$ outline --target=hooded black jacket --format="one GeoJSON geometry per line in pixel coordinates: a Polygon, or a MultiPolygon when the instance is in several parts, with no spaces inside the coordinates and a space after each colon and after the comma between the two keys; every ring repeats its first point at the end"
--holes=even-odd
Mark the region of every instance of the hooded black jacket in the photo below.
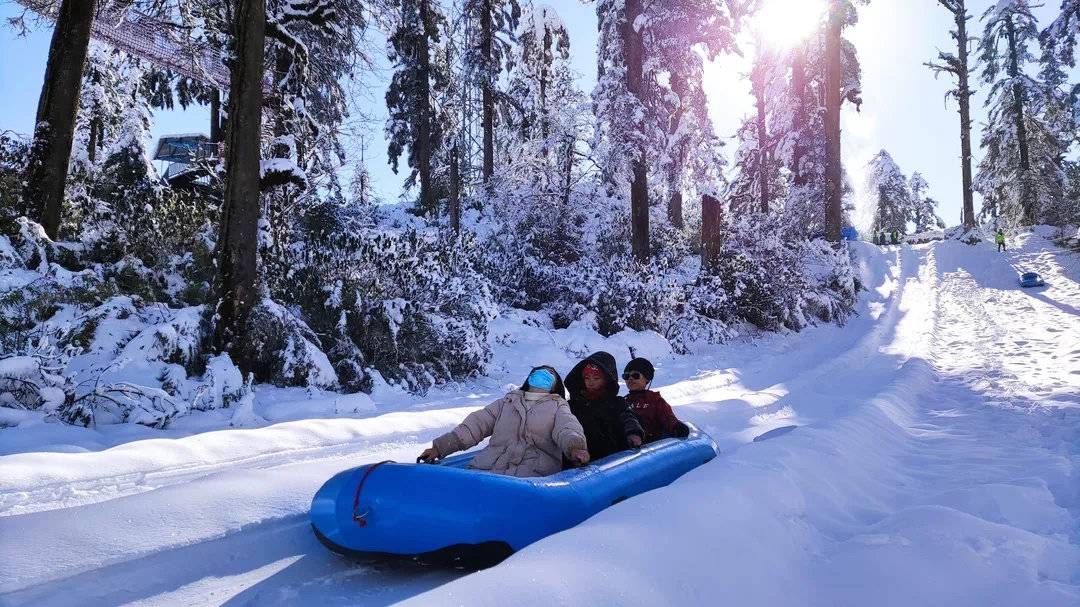
{"type": "Polygon", "coordinates": [[[644,438],[644,432],[638,420],[624,399],[618,395],[619,386],[617,376],[615,359],[611,354],[602,351],[594,353],[576,365],[566,376],[565,385],[570,394],[569,402],[571,411],[579,420],[585,432],[590,458],[594,460],[628,448],[627,437],[634,434],[644,438]],[[584,384],[582,374],[584,366],[591,363],[603,370],[607,380],[604,394],[597,401],[587,401],[584,395],[584,384]]]}

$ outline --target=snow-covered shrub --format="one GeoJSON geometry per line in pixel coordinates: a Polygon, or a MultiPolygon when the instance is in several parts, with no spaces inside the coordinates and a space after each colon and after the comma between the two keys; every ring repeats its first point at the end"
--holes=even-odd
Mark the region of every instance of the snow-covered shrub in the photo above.
{"type": "Polygon", "coordinates": [[[320,340],[306,323],[279,303],[269,299],[264,299],[250,311],[246,339],[237,348],[239,355],[252,364],[255,376],[263,381],[283,386],[304,385],[325,388],[335,387],[338,382],[333,366],[321,348],[320,340]]]}
{"type": "Polygon", "coordinates": [[[4,406],[25,409],[43,409],[47,412],[53,412],[73,399],[74,388],[70,379],[64,373],[64,368],[70,357],[70,352],[59,349],[43,340],[33,348],[29,354],[0,357],[0,406],[4,406]]]}
{"type": "Polygon", "coordinates": [[[477,246],[467,234],[459,238],[439,229],[372,229],[366,217],[327,211],[315,223],[316,216],[308,217],[307,231],[321,235],[317,242],[307,246],[292,268],[290,288],[281,290],[282,299],[294,301],[318,336],[339,375],[342,386],[350,390],[370,388],[372,369],[389,381],[399,381],[412,390],[422,391],[435,384],[468,377],[482,370],[491,356],[487,340],[488,323],[496,314],[488,283],[477,270],[477,246]]]}

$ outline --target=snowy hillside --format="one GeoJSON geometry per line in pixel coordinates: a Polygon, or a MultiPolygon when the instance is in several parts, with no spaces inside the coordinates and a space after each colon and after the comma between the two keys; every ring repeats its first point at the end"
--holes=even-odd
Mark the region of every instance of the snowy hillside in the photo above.
{"type": "MultiPolygon", "coordinates": [[[[386,459],[409,461],[428,441],[500,391],[499,381],[476,383],[473,392],[393,405],[402,411],[380,415],[384,402],[361,403],[358,419],[302,419],[253,430],[230,429],[167,440],[137,436],[105,450],[83,429],[57,425],[65,434],[29,433],[0,459],[0,603],[5,605],[226,604],[385,604],[407,598],[418,604],[714,604],[720,597],[747,605],[1080,605],[1080,260],[1035,233],[1027,233],[1014,250],[999,256],[988,243],[972,247],[952,241],[897,247],[855,246],[866,286],[859,313],[846,327],[827,326],[725,347],[690,358],[658,354],[658,385],[679,414],[714,435],[723,455],[665,488],[620,503],[577,527],[541,541],[489,570],[462,577],[460,572],[393,567],[359,567],[332,556],[311,536],[306,517],[310,497],[325,478],[348,466],[386,459]],[[1016,272],[1040,271],[1048,285],[1031,291],[1015,287],[1016,272]]],[[[603,346],[619,352],[614,340],[539,329],[496,352],[510,382],[524,357],[569,362],[568,344],[582,352],[603,346]]],[[[312,400],[314,415],[354,405],[312,400]]]]}

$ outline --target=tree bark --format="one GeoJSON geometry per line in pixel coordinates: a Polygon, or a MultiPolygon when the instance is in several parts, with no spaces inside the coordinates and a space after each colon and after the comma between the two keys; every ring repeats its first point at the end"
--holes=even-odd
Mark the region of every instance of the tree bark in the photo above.
{"type": "MultiPolygon", "coordinates": [[[[631,200],[631,230],[633,255],[641,262],[647,262],[650,256],[649,227],[649,209],[647,175],[647,166],[644,149],[640,141],[634,141],[631,162],[632,167],[631,200]]],[[[644,43],[640,32],[635,31],[634,23],[642,11],[642,0],[626,0],[626,19],[623,24],[624,60],[626,67],[626,86],[629,93],[635,96],[641,104],[645,104],[643,79],[644,43]]]]}
{"type": "Polygon", "coordinates": [[[432,181],[432,113],[430,89],[430,49],[425,24],[430,22],[430,0],[419,0],[420,25],[421,33],[419,40],[419,66],[417,82],[417,106],[418,124],[414,145],[416,150],[417,168],[420,184],[420,193],[421,207],[430,213],[436,209],[435,193],[432,181]]]}
{"type": "Polygon", "coordinates": [[[968,60],[968,40],[966,28],[967,17],[964,0],[959,0],[957,4],[957,10],[954,14],[957,29],[958,57],[960,70],[958,76],[958,96],[961,127],[961,145],[963,204],[963,225],[968,228],[974,227],[975,223],[974,205],[973,201],[971,135],[970,99],[972,94],[970,90],[968,60]]]}
{"type": "Polygon", "coordinates": [[[455,235],[460,234],[460,194],[461,190],[460,183],[459,161],[458,146],[455,144],[451,150],[450,157],[450,174],[449,178],[450,182],[449,203],[449,215],[451,227],[455,235]]]}
{"type": "Polygon", "coordinates": [[[97,158],[97,151],[101,145],[102,129],[102,120],[96,116],[91,119],[89,126],[89,134],[87,148],[88,158],[91,164],[95,163],[97,158]]]}
{"type": "Polygon", "coordinates": [[[718,265],[721,248],[721,229],[722,209],[720,201],[711,195],[705,194],[702,198],[701,239],[702,261],[702,269],[706,272],[714,272],[718,265]]]}
{"type": "Polygon", "coordinates": [[[840,111],[842,101],[841,78],[841,22],[843,15],[843,8],[839,0],[831,0],[825,44],[826,75],[825,90],[825,127],[826,145],[825,188],[826,192],[825,231],[826,239],[832,242],[840,242],[842,215],[842,183],[840,111]]]}
{"type": "Polygon", "coordinates": [[[220,107],[221,97],[219,89],[215,88],[211,91],[210,106],[210,139],[212,143],[220,143],[222,139],[220,112],[220,107]]]}
{"type": "Polygon", "coordinates": [[[767,129],[766,120],[764,70],[755,70],[752,79],[752,87],[756,102],[757,115],[756,123],[759,181],[759,211],[763,214],[768,214],[770,199],[768,173],[767,129]]]}
{"type": "MultiPolygon", "coordinates": [[[[1034,223],[1034,203],[1032,199],[1029,151],[1024,117],[1025,107],[1025,101],[1024,92],[1021,84],[1017,81],[1013,86],[1013,110],[1018,142],[1021,186],[1021,203],[1026,223],[1034,223]]],[[[1005,21],[1009,53],[1009,61],[1008,72],[1010,77],[1016,79],[1020,74],[1019,61],[1014,24],[1011,17],[1005,21]]]]}
{"type": "Polygon", "coordinates": [[[495,76],[492,66],[492,41],[493,33],[491,0],[482,0],[481,29],[481,52],[483,64],[482,77],[482,134],[483,144],[482,179],[490,195],[490,180],[493,174],[494,156],[494,96],[492,88],[495,76]]]}
{"type": "Polygon", "coordinates": [[[572,135],[568,135],[566,143],[566,154],[564,159],[563,174],[562,200],[564,207],[568,207],[571,199],[572,185],[572,178],[574,163],[574,157],[576,140],[572,135]]]}
{"type": "Polygon", "coordinates": [[[23,197],[25,210],[42,225],[48,237],[55,240],[58,236],[68,167],[73,141],[82,78],[97,0],[62,0],[51,40],[45,73],[37,110],[35,131],[25,178],[23,197]]]}
{"type": "Polygon", "coordinates": [[[670,195],[668,205],[668,219],[672,226],[680,230],[684,228],[683,211],[683,195],[681,191],[677,189],[673,189],[670,195]]]}
{"type": "Polygon", "coordinates": [[[259,296],[257,274],[257,238],[260,209],[260,141],[262,114],[262,81],[264,70],[265,0],[239,0],[236,5],[234,28],[236,56],[230,68],[229,127],[227,135],[225,193],[218,248],[218,291],[220,298],[214,342],[218,350],[233,353],[234,360],[245,373],[251,370],[251,364],[240,355],[249,314],[259,296]]]}
{"type": "Polygon", "coordinates": [[[805,155],[805,149],[804,138],[808,135],[805,132],[807,125],[806,93],[807,83],[805,46],[793,52],[791,85],[795,98],[795,108],[793,118],[793,128],[795,135],[792,156],[792,163],[793,181],[795,186],[805,186],[809,180],[802,170],[802,160],[805,155]]]}

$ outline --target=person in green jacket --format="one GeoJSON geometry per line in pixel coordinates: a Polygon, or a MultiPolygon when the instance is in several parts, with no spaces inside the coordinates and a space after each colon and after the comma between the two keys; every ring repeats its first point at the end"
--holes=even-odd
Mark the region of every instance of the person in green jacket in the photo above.
{"type": "Polygon", "coordinates": [[[998,252],[1006,251],[1005,240],[1005,236],[1003,230],[998,229],[995,235],[995,240],[997,247],[998,252]]]}
{"type": "Polygon", "coordinates": [[[898,230],[894,228],[891,233],[891,243],[895,245],[895,244],[899,244],[899,234],[898,230]]]}

